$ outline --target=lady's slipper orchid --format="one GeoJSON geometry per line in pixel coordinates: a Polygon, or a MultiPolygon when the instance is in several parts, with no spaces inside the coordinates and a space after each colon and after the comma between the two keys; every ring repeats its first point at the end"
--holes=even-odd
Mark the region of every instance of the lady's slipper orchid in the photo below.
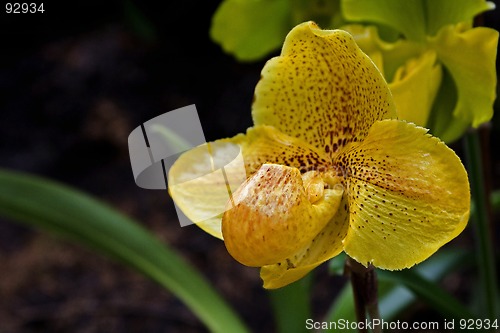
{"type": "Polygon", "coordinates": [[[363,265],[371,264],[382,269],[397,270],[410,267],[426,259],[465,228],[469,214],[470,196],[467,175],[458,157],[440,140],[427,134],[427,129],[395,119],[396,111],[386,82],[372,61],[361,51],[348,33],[338,30],[320,30],[312,21],[297,26],[287,36],[280,56],[269,60],[262,72],[262,77],[256,88],[252,113],[255,125],[244,134],[209,144],[208,154],[196,149],[185,152],[169,171],[169,190],[174,200],[187,216],[196,221],[201,212],[212,212],[212,217],[199,224],[204,230],[224,240],[229,253],[242,264],[260,267],[265,288],[278,288],[298,280],[317,266],[344,251],[363,265]],[[208,173],[222,167],[230,145],[237,145],[241,150],[247,177],[237,188],[227,183],[227,179],[235,179],[234,168],[227,167],[224,174],[225,184],[208,173]],[[225,204],[214,193],[225,187],[233,194],[225,204]],[[190,180],[188,186],[181,186],[186,179],[190,180]]]}

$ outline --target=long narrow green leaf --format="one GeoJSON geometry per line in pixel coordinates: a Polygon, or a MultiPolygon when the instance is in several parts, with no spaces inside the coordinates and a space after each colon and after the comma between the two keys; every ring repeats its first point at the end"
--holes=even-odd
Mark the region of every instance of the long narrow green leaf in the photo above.
{"type": "Polygon", "coordinates": [[[472,226],[474,229],[477,266],[481,290],[478,294],[481,302],[481,310],[487,318],[493,319],[497,317],[498,313],[497,311],[498,307],[497,301],[498,291],[498,278],[495,265],[495,254],[493,244],[492,232],[487,201],[492,199],[486,196],[485,185],[486,187],[484,172],[481,140],[479,130],[473,130],[464,137],[465,149],[467,160],[468,172],[470,180],[472,197],[476,208],[471,216],[472,226]]]}
{"type": "Polygon", "coordinates": [[[461,303],[455,298],[437,285],[431,281],[423,277],[417,272],[413,270],[405,270],[395,273],[384,271],[378,271],[380,279],[388,280],[405,286],[431,306],[446,317],[460,319],[467,318],[475,318],[475,316],[461,303]]]}
{"type": "MultiPolygon", "coordinates": [[[[469,255],[464,252],[457,249],[451,250],[442,250],[416,267],[415,270],[425,278],[432,282],[437,282],[460,263],[468,262],[469,255]]],[[[398,314],[410,305],[417,300],[417,295],[404,286],[393,282],[395,280],[391,278],[383,280],[386,276],[383,274],[379,277],[380,283],[386,283],[394,286],[390,290],[381,297],[379,304],[382,318],[389,320],[395,319],[398,314]]],[[[390,274],[399,274],[399,272],[387,272],[390,274]]]]}
{"type": "Polygon", "coordinates": [[[212,332],[248,332],[248,330],[232,310],[212,287],[196,270],[137,223],[89,196],[60,184],[34,176],[4,170],[0,170],[0,215],[41,229],[50,231],[86,246],[90,246],[101,253],[119,260],[142,273],[166,288],[182,300],[212,332]]]}
{"type": "MultiPolygon", "coordinates": [[[[347,282],[342,289],[333,303],[331,307],[324,320],[324,322],[333,323],[339,323],[341,320],[345,322],[352,322],[356,321],[355,306],[351,282],[347,282]]],[[[329,329],[324,329],[320,332],[335,332],[338,330],[333,326],[329,329]]],[[[354,329],[348,328],[342,331],[345,332],[358,332],[354,329]]]]}
{"type": "Polygon", "coordinates": [[[299,333],[308,331],[305,326],[305,323],[307,319],[311,318],[310,295],[311,278],[312,274],[309,275],[294,283],[285,287],[275,290],[269,291],[271,302],[273,308],[278,332],[283,333],[299,333]]]}
{"type": "Polygon", "coordinates": [[[500,190],[497,190],[492,192],[491,197],[493,211],[496,213],[496,212],[500,212],[500,190]]]}
{"type": "MultiPolygon", "coordinates": [[[[461,251],[455,249],[452,251],[442,250],[435,255],[412,270],[407,270],[409,276],[401,276],[401,271],[394,272],[377,270],[379,285],[379,304],[381,316],[384,320],[389,321],[394,320],[401,311],[417,300],[417,296],[422,299],[427,301],[432,305],[440,306],[435,303],[432,295],[421,295],[435,292],[436,287],[441,290],[434,296],[439,298],[444,292],[434,283],[438,281],[458,264],[467,261],[467,254],[461,251]],[[421,288],[411,288],[415,283],[417,286],[422,279],[426,281],[426,285],[421,288]],[[433,287],[428,291],[422,290],[430,285],[433,287]],[[417,279],[413,279],[413,275],[417,275],[417,279]]],[[[338,297],[333,303],[324,321],[329,322],[337,322],[341,319],[345,321],[355,321],[354,302],[351,284],[347,282],[338,297]]],[[[472,316],[469,311],[460,304],[458,307],[451,311],[454,318],[463,315],[467,318],[472,316]]],[[[341,261],[346,259],[336,260],[334,258],[329,265],[332,272],[338,272],[342,265],[341,261]]],[[[445,316],[450,313],[448,307],[458,302],[453,298],[451,305],[446,305],[443,309],[439,308],[435,309],[445,316]]],[[[332,332],[336,330],[330,329],[323,332],[332,332]]],[[[451,296],[445,293],[449,300],[451,296]]]]}

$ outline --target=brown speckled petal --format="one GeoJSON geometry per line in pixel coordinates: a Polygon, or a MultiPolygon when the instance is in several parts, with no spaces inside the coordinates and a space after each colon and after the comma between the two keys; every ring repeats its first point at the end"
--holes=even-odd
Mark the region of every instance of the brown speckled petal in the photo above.
{"type": "Polygon", "coordinates": [[[252,110],[255,125],[264,124],[274,126],[288,135],[302,139],[332,156],[343,146],[352,141],[361,141],[375,121],[387,118],[395,118],[395,111],[390,92],[384,79],[373,63],[358,47],[349,33],[338,30],[321,30],[314,22],[306,22],[295,27],[287,36],[280,56],[269,60],[262,71],[262,77],[255,90],[255,99],[252,110]]]}
{"type": "Polygon", "coordinates": [[[258,170],[262,164],[266,163],[273,164],[279,164],[298,168],[302,173],[313,170],[326,170],[331,163],[328,156],[311,145],[297,138],[289,136],[279,131],[275,128],[271,126],[256,126],[247,130],[246,136],[241,136],[240,142],[248,175],[252,174],[258,170]]]}
{"type": "MultiPolygon", "coordinates": [[[[342,191],[325,189],[321,194],[321,198],[307,195],[310,190],[317,192],[317,186],[310,187],[304,182],[298,169],[280,165],[270,164],[265,164],[232,195],[231,208],[224,213],[222,220],[222,230],[224,241],[229,253],[237,260],[243,264],[257,267],[276,263],[289,257],[309,243],[317,236],[335,214],[339,206],[342,191]]],[[[306,177],[309,184],[316,184],[322,181],[317,174],[314,178],[306,177]]]]}
{"type": "Polygon", "coordinates": [[[313,170],[327,170],[329,157],[319,152],[315,148],[299,139],[288,136],[269,126],[257,126],[248,129],[246,135],[240,134],[232,138],[218,140],[185,152],[175,163],[169,171],[169,191],[178,206],[188,218],[204,230],[217,238],[222,239],[221,226],[221,218],[229,198],[227,186],[234,192],[244,181],[254,173],[265,163],[281,164],[296,167],[302,172],[313,170]],[[240,160],[233,160],[236,156],[235,151],[241,150],[244,166],[239,164],[240,160]],[[221,170],[224,165],[225,177],[221,170]]]}
{"type": "Polygon", "coordinates": [[[384,120],[374,124],[363,143],[346,149],[339,157],[338,163],[344,167],[347,173],[346,188],[349,200],[350,221],[348,234],[344,241],[345,252],[363,265],[370,263],[377,267],[390,270],[408,268],[426,259],[446,243],[457,236],[465,227],[468,220],[470,205],[470,194],[467,174],[460,160],[453,151],[438,139],[427,134],[427,130],[410,123],[394,120],[384,120]]]}

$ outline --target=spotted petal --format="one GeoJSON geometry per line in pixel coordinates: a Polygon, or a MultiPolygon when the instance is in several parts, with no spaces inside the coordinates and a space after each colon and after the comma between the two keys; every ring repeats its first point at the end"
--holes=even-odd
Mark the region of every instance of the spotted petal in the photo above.
{"type": "Polygon", "coordinates": [[[321,30],[312,22],[306,22],[295,27],[286,38],[281,55],[268,61],[262,72],[262,78],[255,89],[255,100],[252,111],[255,124],[263,124],[270,125],[291,136],[296,137],[333,156],[343,146],[350,142],[363,140],[373,123],[378,120],[395,117],[395,110],[388,87],[381,74],[370,59],[361,51],[350,34],[339,30],[321,30]]]}
{"type": "Polygon", "coordinates": [[[246,135],[241,134],[229,139],[218,140],[191,150],[181,155],[169,171],[169,191],[176,204],[188,218],[210,234],[222,239],[221,226],[221,218],[229,198],[247,178],[255,172],[265,163],[281,164],[295,167],[304,172],[311,169],[326,168],[328,157],[311,146],[299,139],[288,136],[269,126],[258,126],[247,130],[246,135]]]}
{"type": "Polygon", "coordinates": [[[364,142],[360,145],[351,147],[342,154],[340,160],[345,167],[348,174],[347,183],[349,202],[350,222],[349,230],[344,241],[345,252],[364,265],[371,263],[380,268],[393,270],[410,267],[426,259],[441,247],[459,234],[467,224],[470,206],[470,194],[466,171],[455,153],[438,139],[427,134],[427,130],[410,123],[393,120],[385,120],[374,124],[364,142]]]}
{"type": "Polygon", "coordinates": [[[342,191],[324,188],[324,183],[318,172],[312,171],[301,175],[298,169],[281,165],[265,164],[241,186],[232,197],[231,208],[224,213],[222,221],[222,228],[225,244],[230,254],[237,260],[245,265],[258,267],[275,263],[284,260],[295,253],[313,240],[317,234],[321,231],[335,214],[340,204],[342,191]]]}

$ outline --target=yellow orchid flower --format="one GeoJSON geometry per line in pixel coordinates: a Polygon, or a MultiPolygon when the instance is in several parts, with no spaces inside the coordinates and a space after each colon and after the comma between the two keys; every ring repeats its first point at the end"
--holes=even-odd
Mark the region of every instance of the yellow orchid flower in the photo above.
{"type": "Polygon", "coordinates": [[[260,267],[265,288],[278,288],[298,280],[317,266],[344,251],[363,265],[371,264],[382,269],[397,270],[410,267],[426,259],[465,228],[469,217],[470,195],[467,174],[457,155],[438,139],[428,134],[426,129],[395,119],[395,109],[391,94],[383,77],[371,60],[361,51],[349,33],[339,30],[321,30],[314,22],[306,22],[295,27],[287,36],[280,56],[269,60],[262,72],[262,77],[256,88],[252,114],[255,126],[232,138],[219,140],[183,154],[169,170],[169,190],[174,200],[184,213],[206,231],[223,240],[230,254],[244,265],[260,267]],[[236,167],[225,167],[224,178],[213,176],[228,161],[228,147],[236,146],[240,148],[247,175],[235,187],[236,167]],[[221,192],[231,192],[230,200],[221,200],[221,192]]]}

